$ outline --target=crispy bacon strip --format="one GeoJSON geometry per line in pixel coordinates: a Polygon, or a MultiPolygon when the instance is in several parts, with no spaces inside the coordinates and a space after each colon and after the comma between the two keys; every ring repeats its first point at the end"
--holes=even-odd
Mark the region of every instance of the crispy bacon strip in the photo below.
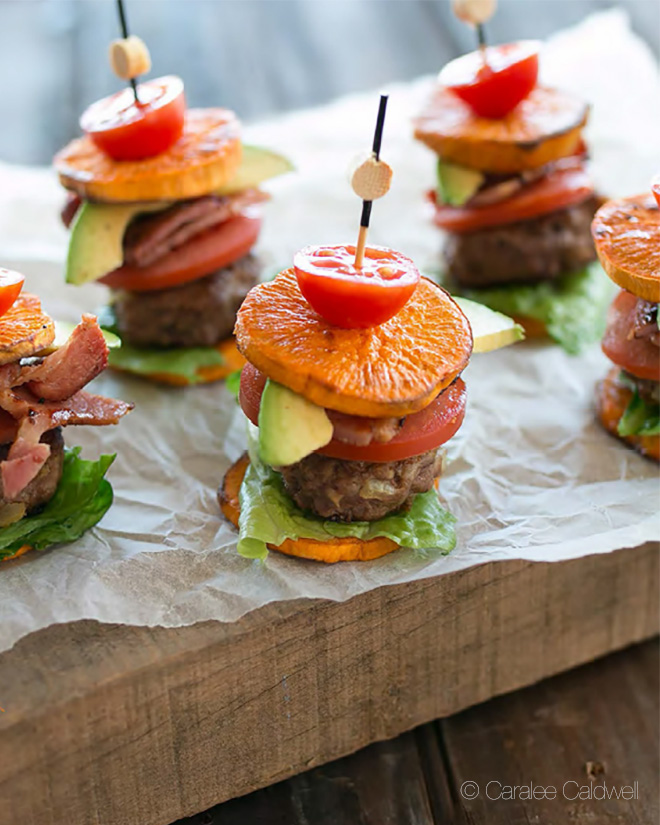
{"type": "Polygon", "coordinates": [[[0,407],[5,414],[0,420],[0,425],[6,425],[6,413],[10,415],[18,424],[18,431],[6,460],[0,463],[4,495],[9,500],[17,496],[36,476],[50,455],[50,446],[40,443],[41,436],[49,430],[59,426],[86,424],[100,426],[118,423],[119,419],[133,408],[132,404],[80,391],[64,401],[43,401],[37,398],[25,387],[0,391],[0,407]]]}
{"type": "Polygon", "coordinates": [[[390,442],[397,434],[403,425],[404,418],[385,418],[379,419],[354,416],[327,409],[326,412],[333,425],[333,437],[345,443],[360,446],[366,446],[374,441],[380,443],[390,442]]]}
{"type": "Polygon", "coordinates": [[[48,400],[60,400],[68,398],[80,390],[105,369],[108,361],[108,349],[95,316],[86,314],[63,346],[55,352],[41,359],[39,363],[21,366],[19,362],[0,366],[0,390],[13,388],[26,384],[37,398],[48,400]]]}
{"type": "Polygon", "coordinates": [[[35,396],[48,400],[60,400],[69,398],[84,387],[107,367],[108,359],[108,348],[95,316],[86,313],[65,344],[54,353],[46,357],[40,365],[24,369],[25,378],[29,380],[28,386],[35,396]]]}
{"type": "Polygon", "coordinates": [[[128,228],[124,237],[124,265],[140,267],[147,267],[210,227],[215,226],[244,211],[246,207],[261,202],[267,198],[266,194],[255,189],[249,189],[235,195],[221,196],[211,195],[177,203],[168,209],[153,215],[145,214],[134,221],[128,228]]]}

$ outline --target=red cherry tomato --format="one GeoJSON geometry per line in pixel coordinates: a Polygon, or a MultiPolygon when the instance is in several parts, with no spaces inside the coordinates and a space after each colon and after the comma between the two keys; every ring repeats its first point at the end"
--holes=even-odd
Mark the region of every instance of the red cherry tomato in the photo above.
{"type": "Polygon", "coordinates": [[[119,161],[138,160],[155,156],[164,152],[178,140],[182,133],[184,125],[185,103],[182,80],[174,76],[168,76],[138,84],[138,104],[130,87],[115,94],[97,101],[87,108],[80,119],[80,125],[83,130],[101,150],[114,159],[119,161]]]}
{"type": "Polygon", "coordinates": [[[510,197],[500,201],[480,206],[469,206],[455,207],[437,203],[435,193],[431,193],[432,200],[436,200],[434,220],[437,225],[448,232],[467,233],[490,227],[523,221],[566,208],[586,200],[593,192],[593,184],[587,172],[579,167],[557,170],[524,187],[510,197]]]}
{"type": "Polygon", "coordinates": [[[0,268],[0,316],[2,316],[9,310],[16,300],[22,289],[25,280],[25,276],[15,271],[0,268]]]}
{"type": "Polygon", "coordinates": [[[647,339],[630,337],[638,298],[626,290],[621,290],[614,300],[608,312],[606,331],[602,343],[602,351],[613,363],[635,376],[643,379],[660,380],[660,350],[647,339]]]}
{"type": "Polygon", "coordinates": [[[112,289],[123,289],[137,292],[158,290],[177,286],[207,275],[245,256],[256,243],[262,220],[252,212],[230,218],[217,226],[210,228],[186,242],[149,266],[143,267],[124,265],[99,280],[112,289]]]}
{"type": "Polygon", "coordinates": [[[539,64],[538,57],[540,41],[520,41],[515,43],[486,47],[484,56],[481,50],[469,53],[450,62],[440,71],[439,82],[467,103],[478,116],[493,119],[503,118],[517,106],[536,86],[539,64]]]}
{"type": "MultiPolygon", "coordinates": [[[[424,409],[406,417],[403,427],[391,441],[384,443],[373,442],[366,446],[351,445],[334,438],[329,444],[317,451],[321,454],[346,460],[384,462],[399,460],[424,453],[441,445],[453,437],[463,422],[466,403],[466,390],[464,382],[459,378],[424,409]]],[[[261,398],[267,377],[248,362],[241,372],[239,399],[242,411],[257,426],[261,398]]]]}
{"type": "Polygon", "coordinates": [[[395,251],[380,247],[369,247],[365,249],[363,264],[359,269],[354,266],[355,247],[350,245],[332,246],[308,246],[294,256],[294,268],[301,292],[317,313],[330,323],[343,328],[365,328],[380,325],[396,314],[410,298],[420,278],[420,273],[410,259],[395,251]]]}
{"type": "Polygon", "coordinates": [[[660,207],[660,175],[658,175],[653,179],[652,186],[652,190],[659,207],[660,207]]]}

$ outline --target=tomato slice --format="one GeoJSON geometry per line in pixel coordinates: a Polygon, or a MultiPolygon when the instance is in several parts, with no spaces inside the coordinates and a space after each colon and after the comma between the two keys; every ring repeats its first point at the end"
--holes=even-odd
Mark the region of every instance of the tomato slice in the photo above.
{"type": "Polygon", "coordinates": [[[139,160],[161,154],[173,145],[182,134],[184,126],[185,102],[182,79],[174,76],[167,76],[138,84],[138,103],[130,87],[115,94],[97,101],[89,106],[80,118],[80,125],[83,130],[100,149],[115,160],[139,160]]]}
{"type": "Polygon", "coordinates": [[[584,201],[593,194],[593,185],[587,172],[581,168],[556,169],[536,181],[524,187],[509,198],[491,204],[455,207],[437,203],[435,193],[431,193],[431,197],[435,202],[434,222],[444,230],[460,234],[526,220],[566,208],[584,201]]]}
{"type": "Polygon", "coordinates": [[[535,87],[538,75],[540,42],[529,40],[487,47],[484,53],[480,50],[466,54],[448,63],[440,72],[439,82],[467,103],[478,116],[493,119],[503,118],[517,106],[535,87]]]}
{"type": "Polygon", "coordinates": [[[0,316],[2,316],[9,310],[16,300],[22,289],[25,280],[25,276],[15,271],[0,268],[0,316]]]}
{"type": "Polygon", "coordinates": [[[122,289],[138,292],[158,290],[176,286],[202,277],[230,264],[246,255],[257,241],[261,225],[261,218],[254,209],[236,216],[195,236],[151,265],[146,267],[124,265],[100,279],[100,282],[114,289],[122,289]]]}
{"type": "MultiPolygon", "coordinates": [[[[406,417],[403,427],[391,441],[384,443],[373,442],[366,446],[355,446],[334,438],[329,444],[317,451],[321,454],[347,460],[378,462],[396,461],[424,453],[439,446],[447,441],[458,431],[464,419],[466,400],[466,390],[464,382],[459,378],[422,410],[406,417]]],[[[258,414],[266,376],[249,363],[242,370],[240,383],[239,400],[242,410],[254,424],[258,426],[258,414]]]]}
{"type": "Polygon", "coordinates": [[[638,298],[627,290],[621,290],[608,310],[607,327],[602,343],[602,351],[615,364],[638,378],[660,381],[660,349],[647,339],[630,337],[638,298]]]}
{"type": "Polygon", "coordinates": [[[363,263],[359,269],[354,266],[356,247],[349,245],[332,246],[308,246],[294,256],[294,269],[301,292],[317,313],[330,323],[343,328],[366,328],[380,325],[396,314],[412,295],[420,278],[420,273],[409,258],[391,249],[373,246],[365,249],[363,263]]]}

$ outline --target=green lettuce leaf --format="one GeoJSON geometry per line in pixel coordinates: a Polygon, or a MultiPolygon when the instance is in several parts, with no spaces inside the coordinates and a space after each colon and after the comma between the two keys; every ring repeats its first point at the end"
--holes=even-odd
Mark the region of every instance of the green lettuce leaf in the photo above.
{"type": "Polygon", "coordinates": [[[11,525],[0,529],[0,558],[11,557],[25,544],[40,550],[52,545],[74,541],[101,519],[112,503],[113,497],[112,487],[104,477],[114,459],[115,455],[103,455],[96,462],[79,459],[80,447],[65,450],[62,476],[54,496],[39,513],[25,517],[11,525]]]}
{"type": "Polygon", "coordinates": [[[625,373],[621,373],[618,380],[632,390],[633,394],[623,415],[618,424],[618,433],[623,437],[632,435],[651,436],[660,434],[660,404],[655,404],[647,401],[640,396],[635,383],[628,378],[625,373]]]}
{"type": "Polygon", "coordinates": [[[598,341],[604,333],[607,308],[616,289],[598,264],[594,263],[579,272],[554,281],[546,281],[535,284],[508,285],[499,287],[460,290],[464,296],[484,304],[494,310],[510,315],[530,317],[544,323],[550,336],[570,354],[578,354],[589,345],[598,341]]]}
{"type": "MultiPolygon", "coordinates": [[[[164,373],[182,376],[191,384],[201,381],[198,370],[204,367],[221,366],[224,362],[223,356],[214,347],[180,348],[159,349],[153,348],[137,348],[121,342],[121,345],[110,349],[108,361],[111,367],[140,375],[152,375],[156,373],[164,373]]],[[[104,306],[97,313],[100,327],[104,330],[120,337],[112,306],[104,306]]]]}
{"type": "Polygon", "coordinates": [[[456,546],[454,526],[456,519],[441,506],[435,491],[417,494],[409,511],[390,515],[373,522],[339,523],[319,518],[301,511],[286,492],[281,476],[258,459],[251,437],[250,452],[251,461],[239,493],[240,507],[238,552],[244,557],[263,560],[268,556],[267,544],[279,545],[286,539],[308,538],[326,541],[343,537],[356,537],[364,540],[385,536],[402,546],[419,550],[436,549],[446,554],[456,546]]]}
{"type": "Polygon", "coordinates": [[[146,349],[138,348],[127,345],[122,342],[121,346],[109,351],[109,365],[117,369],[141,375],[151,375],[157,373],[165,373],[179,375],[185,378],[191,384],[201,381],[198,370],[203,367],[209,367],[224,364],[223,355],[214,348],[208,347],[174,349],[146,349]]]}

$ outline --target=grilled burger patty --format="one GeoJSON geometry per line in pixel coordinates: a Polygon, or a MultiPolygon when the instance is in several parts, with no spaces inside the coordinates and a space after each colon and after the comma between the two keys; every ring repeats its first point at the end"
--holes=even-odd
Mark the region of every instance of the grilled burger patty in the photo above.
{"type": "Polygon", "coordinates": [[[442,451],[438,448],[420,455],[392,462],[381,462],[351,461],[327,457],[315,452],[297,463],[280,469],[286,490],[298,506],[304,510],[310,510],[321,517],[344,522],[377,520],[392,512],[409,507],[415,494],[430,490],[442,469],[442,451]]]}
{"type": "MultiPolygon", "coordinates": [[[[60,427],[48,431],[41,437],[40,442],[49,444],[51,448],[51,453],[37,475],[20,493],[12,502],[25,503],[27,513],[31,513],[46,504],[53,496],[59,483],[62,473],[64,454],[64,441],[60,427]]],[[[0,445],[0,461],[4,461],[7,457],[11,444],[0,445]]],[[[2,478],[0,475],[0,507],[9,503],[4,494],[2,478]]]]}
{"type": "Polygon", "coordinates": [[[549,280],[577,271],[597,258],[590,231],[590,225],[599,203],[598,198],[592,197],[582,203],[529,220],[463,234],[449,233],[444,250],[445,269],[451,279],[466,287],[486,287],[503,284],[549,280]]]}
{"type": "Polygon", "coordinates": [[[196,347],[213,346],[232,334],[237,311],[250,288],[259,281],[260,261],[251,253],[232,264],[209,275],[182,285],[162,290],[141,292],[115,291],[113,295],[113,306],[120,336],[125,343],[138,347],[196,347]]]}

